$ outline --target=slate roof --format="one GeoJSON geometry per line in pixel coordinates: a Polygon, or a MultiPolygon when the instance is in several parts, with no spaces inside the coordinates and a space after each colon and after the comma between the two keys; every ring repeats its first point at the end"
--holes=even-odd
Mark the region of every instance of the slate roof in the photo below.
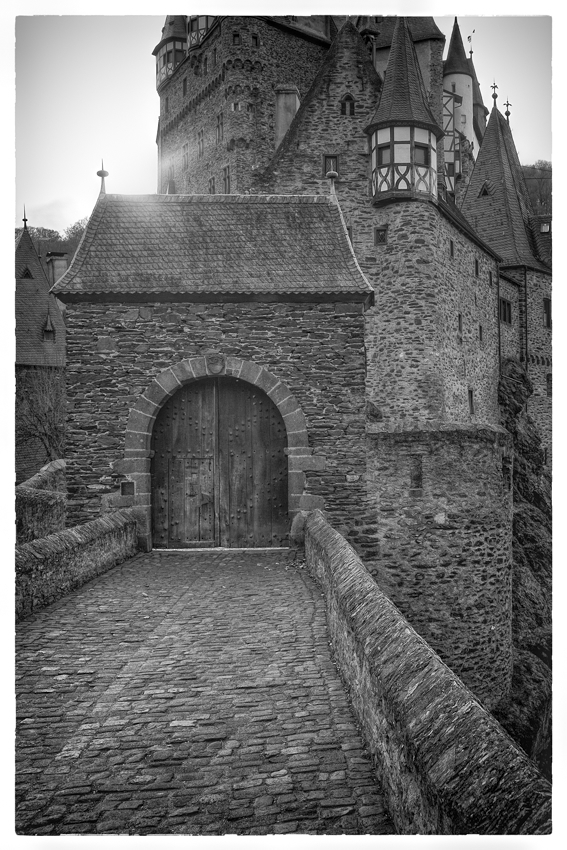
{"type": "Polygon", "coordinates": [[[539,270],[550,271],[535,255],[529,222],[533,212],[509,124],[495,106],[491,113],[472,176],[461,206],[462,212],[482,239],[501,255],[505,265],[525,265],[539,270]],[[480,195],[485,182],[490,188],[489,194],[480,195]]]}
{"type": "Polygon", "coordinates": [[[16,281],[15,307],[16,327],[16,365],[41,366],[65,366],[65,326],[55,298],[49,291],[49,283],[34,246],[28,230],[24,229],[17,238],[15,263],[16,281]],[[55,332],[55,342],[43,341],[43,329],[49,321],[55,332]],[[32,277],[23,277],[28,270],[32,277]]]}
{"type": "Polygon", "coordinates": [[[370,132],[389,125],[415,125],[432,130],[439,139],[444,133],[437,123],[428,105],[425,89],[413,43],[410,36],[406,18],[400,17],[397,21],[385,76],[383,89],[378,107],[365,132],[370,132]]]}
{"type": "Polygon", "coordinates": [[[471,75],[471,71],[469,66],[462,39],[456,16],[454,23],[449,46],[447,58],[444,62],[443,74],[462,74],[471,75]]]}
{"type": "Polygon", "coordinates": [[[156,54],[166,40],[173,37],[179,40],[185,41],[187,37],[186,26],[186,16],[182,15],[167,15],[162,29],[161,38],[159,42],[153,50],[153,55],[156,54]]]}
{"type": "MultiPolygon", "coordinates": [[[[417,42],[425,40],[445,40],[445,36],[436,24],[433,17],[419,16],[406,17],[410,33],[413,42],[417,42]]],[[[396,23],[399,17],[395,16],[376,16],[376,20],[368,24],[365,29],[370,29],[375,28],[377,32],[375,44],[377,49],[387,48],[392,44],[396,23]]]]}
{"type": "Polygon", "coordinates": [[[112,295],[169,293],[187,299],[211,296],[216,298],[276,296],[347,296],[356,300],[369,300],[373,291],[360,269],[353,253],[336,199],[329,196],[194,195],[100,195],[72,264],[52,289],[64,300],[100,293],[112,295]]]}

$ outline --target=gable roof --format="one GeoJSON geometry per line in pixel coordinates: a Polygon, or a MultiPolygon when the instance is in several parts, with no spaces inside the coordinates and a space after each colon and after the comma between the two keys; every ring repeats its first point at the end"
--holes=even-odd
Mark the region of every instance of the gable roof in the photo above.
{"type": "Polygon", "coordinates": [[[49,283],[28,230],[25,227],[16,240],[15,270],[16,274],[15,312],[16,322],[16,365],[43,366],[63,366],[65,362],[65,326],[54,296],[49,293],[49,283]],[[55,331],[55,342],[44,341],[43,329],[55,331]],[[28,270],[32,277],[26,274],[28,270]]]}
{"type": "Polygon", "coordinates": [[[388,125],[401,125],[412,124],[432,130],[439,139],[443,134],[429,107],[418,61],[405,17],[400,17],[397,21],[385,75],[384,86],[378,107],[365,132],[370,132],[388,125]]]}
{"type": "Polygon", "coordinates": [[[74,259],[67,271],[52,288],[63,300],[88,300],[97,293],[120,301],[125,295],[142,297],[170,295],[180,300],[240,300],[252,297],[259,300],[296,296],[314,298],[336,296],[340,299],[370,301],[373,292],[354,257],[336,200],[328,196],[190,195],[100,195],[74,259]]]}
{"type": "MultiPolygon", "coordinates": [[[[417,42],[427,40],[446,40],[444,35],[435,22],[433,17],[429,16],[412,16],[406,18],[410,33],[413,42],[417,42]]],[[[369,31],[376,30],[376,38],[375,43],[376,49],[388,48],[392,43],[396,24],[398,19],[397,16],[375,16],[368,19],[365,28],[369,31]]]]}
{"type": "MultiPolygon", "coordinates": [[[[344,71],[345,65],[350,62],[354,64],[354,72],[361,75],[364,84],[377,101],[382,88],[382,81],[372,63],[368,50],[360,33],[352,23],[347,21],[342,27],[331,45],[319,70],[311,86],[303,100],[286,134],[267,165],[262,172],[255,177],[254,185],[264,190],[272,184],[272,178],[282,160],[286,158],[291,151],[294,156],[297,142],[313,110],[313,105],[322,94],[327,98],[331,81],[335,70],[344,71]]],[[[349,128],[357,126],[350,121],[349,128]]],[[[336,132],[335,126],[331,132],[336,132]]],[[[335,103],[332,109],[336,109],[335,103]]]]}
{"type": "Polygon", "coordinates": [[[495,106],[491,113],[472,176],[466,191],[461,208],[463,213],[483,240],[487,242],[503,259],[504,265],[526,265],[539,270],[550,271],[536,256],[529,226],[529,219],[533,213],[516,149],[508,123],[495,106]],[[480,194],[485,182],[493,190],[488,194],[480,194]]]}

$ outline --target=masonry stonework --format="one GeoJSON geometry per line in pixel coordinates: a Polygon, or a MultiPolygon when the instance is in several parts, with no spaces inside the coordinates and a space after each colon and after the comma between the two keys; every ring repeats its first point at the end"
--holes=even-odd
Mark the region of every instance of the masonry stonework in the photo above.
{"type": "MultiPolygon", "coordinates": [[[[285,304],[227,303],[223,304],[149,303],[143,305],[119,304],[70,305],[68,315],[69,385],[68,457],[69,509],[74,522],[98,516],[106,497],[117,493],[122,474],[115,469],[124,456],[124,439],[130,412],[154,376],[181,361],[215,349],[228,358],[236,356],[266,369],[290,387],[306,419],[312,468],[305,471],[305,492],[314,498],[304,509],[324,505],[335,522],[346,531],[353,544],[372,554],[375,548],[374,528],[366,494],[366,465],[364,443],[364,318],[362,304],[337,303],[285,304]]],[[[298,466],[290,455],[290,474],[298,466]]]]}

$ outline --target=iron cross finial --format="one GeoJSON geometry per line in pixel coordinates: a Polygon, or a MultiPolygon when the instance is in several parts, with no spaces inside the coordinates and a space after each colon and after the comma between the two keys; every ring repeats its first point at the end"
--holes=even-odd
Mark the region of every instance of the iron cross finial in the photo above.
{"type": "Polygon", "coordinates": [[[496,90],[498,87],[494,81],[493,85],[491,85],[491,87],[493,90],[492,98],[493,98],[495,105],[498,95],[496,94],[496,90]]]}
{"type": "Polygon", "coordinates": [[[504,105],[506,108],[505,116],[509,122],[509,117],[511,113],[510,114],[509,108],[512,104],[507,100],[505,104],[504,105]]]}

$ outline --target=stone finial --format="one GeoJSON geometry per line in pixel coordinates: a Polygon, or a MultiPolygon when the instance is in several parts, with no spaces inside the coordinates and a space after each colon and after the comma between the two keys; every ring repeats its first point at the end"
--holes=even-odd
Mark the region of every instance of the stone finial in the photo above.
{"type": "Polygon", "coordinates": [[[326,177],[330,180],[330,195],[336,195],[335,181],[338,177],[338,172],[331,170],[326,173],[326,177]]]}

